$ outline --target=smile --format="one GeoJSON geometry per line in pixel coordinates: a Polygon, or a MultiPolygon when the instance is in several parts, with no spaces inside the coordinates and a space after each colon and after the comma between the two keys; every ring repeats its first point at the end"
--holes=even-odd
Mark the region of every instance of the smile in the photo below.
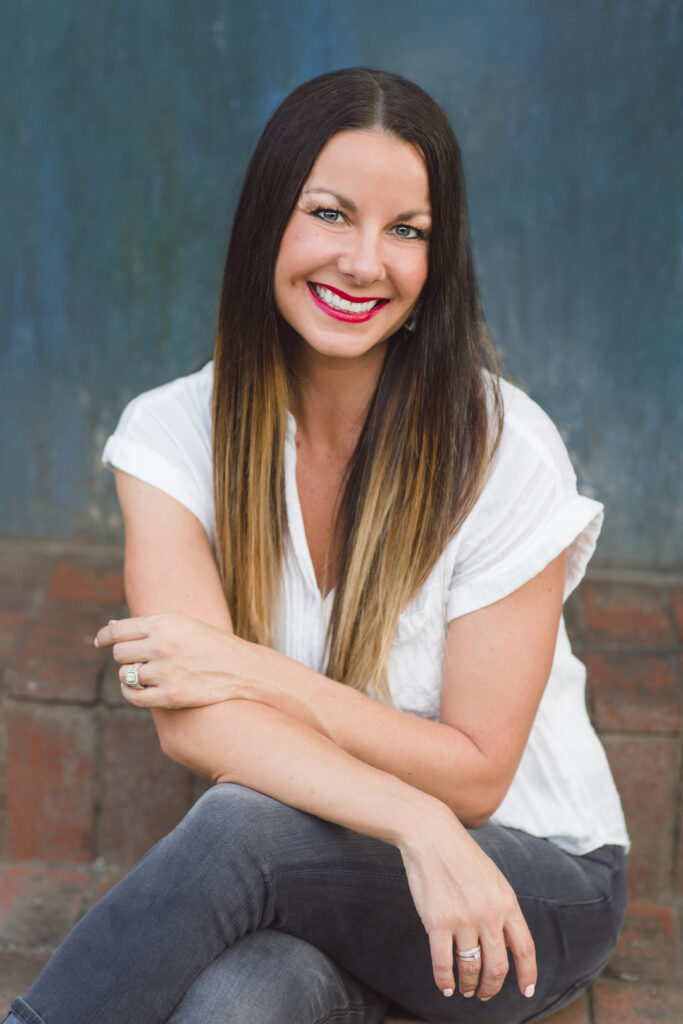
{"type": "Polygon", "coordinates": [[[309,291],[316,304],[326,313],[336,319],[340,319],[349,322],[364,322],[372,318],[389,300],[382,298],[369,298],[359,302],[341,291],[313,282],[308,282],[309,291]]]}

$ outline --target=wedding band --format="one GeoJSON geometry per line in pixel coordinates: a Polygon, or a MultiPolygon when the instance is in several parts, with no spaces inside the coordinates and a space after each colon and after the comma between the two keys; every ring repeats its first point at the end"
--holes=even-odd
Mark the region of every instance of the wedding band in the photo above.
{"type": "Polygon", "coordinates": [[[481,956],[481,946],[478,945],[469,949],[461,951],[456,951],[457,958],[463,961],[470,962],[479,960],[481,956]]]}
{"type": "Polygon", "coordinates": [[[141,689],[145,687],[139,682],[138,672],[144,663],[138,662],[133,665],[128,667],[125,674],[125,682],[128,687],[135,689],[141,689]]]}

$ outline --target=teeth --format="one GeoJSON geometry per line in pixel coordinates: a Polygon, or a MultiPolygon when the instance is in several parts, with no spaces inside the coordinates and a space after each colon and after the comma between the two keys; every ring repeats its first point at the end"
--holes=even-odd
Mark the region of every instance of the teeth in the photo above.
{"type": "Polygon", "coordinates": [[[313,285],[316,294],[321,300],[334,309],[340,311],[357,314],[368,312],[376,306],[380,300],[372,300],[364,302],[352,302],[342,298],[329,289],[319,285],[313,285]]]}

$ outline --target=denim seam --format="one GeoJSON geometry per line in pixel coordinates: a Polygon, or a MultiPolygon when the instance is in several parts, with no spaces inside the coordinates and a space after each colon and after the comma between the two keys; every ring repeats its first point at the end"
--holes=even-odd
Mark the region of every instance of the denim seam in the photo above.
{"type": "MultiPolygon", "coordinates": [[[[389,870],[363,871],[340,868],[335,868],[336,874],[341,875],[347,875],[354,878],[363,877],[369,879],[374,879],[380,876],[382,879],[401,880],[406,880],[406,874],[404,870],[396,871],[389,870]]],[[[294,865],[287,868],[288,874],[294,876],[298,874],[304,874],[308,877],[313,877],[317,875],[325,877],[329,874],[329,869],[325,867],[319,868],[310,868],[307,866],[294,865]]]]}
{"type": "Polygon", "coordinates": [[[613,902],[614,896],[603,896],[589,900],[567,901],[560,900],[523,893],[517,893],[517,899],[532,901],[536,903],[558,907],[574,907],[578,908],[582,907],[595,906],[605,903],[608,904],[613,902]]]}
{"type": "Polygon", "coordinates": [[[344,1020],[346,1015],[351,1012],[360,1011],[362,1012],[368,1009],[366,1002],[354,1002],[328,1010],[323,1016],[315,1019],[311,1024],[326,1024],[331,1021],[338,1020],[344,1020]]]}
{"type": "Polygon", "coordinates": [[[10,1011],[18,1017],[26,1024],[45,1024],[43,1018],[32,1009],[22,998],[18,998],[12,1004],[10,1011]]]}

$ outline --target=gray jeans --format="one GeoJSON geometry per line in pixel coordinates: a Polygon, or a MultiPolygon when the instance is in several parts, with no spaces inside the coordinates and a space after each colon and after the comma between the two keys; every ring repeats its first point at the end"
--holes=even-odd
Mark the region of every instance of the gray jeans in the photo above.
{"type": "Polygon", "coordinates": [[[84,917],[55,953],[24,999],[15,1000],[6,1024],[322,1024],[329,1021],[369,1024],[382,1020],[389,1007],[399,1007],[429,1021],[504,1024],[528,1021],[557,1009],[589,984],[605,965],[616,943],[625,905],[625,857],[621,847],[605,847],[581,857],[571,856],[547,841],[489,823],[471,834],[511,882],[536,944],[539,974],[535,997],[528,1001],[517,990],[513,963],[501,993],[485,1003],[455,995],[448,1000],[435,988],[427,938],[413,904],[398,849],[314,817],[244,787],[223,783],[205,794],[177,827],[146,854],[133,870],[84,917]]]}

